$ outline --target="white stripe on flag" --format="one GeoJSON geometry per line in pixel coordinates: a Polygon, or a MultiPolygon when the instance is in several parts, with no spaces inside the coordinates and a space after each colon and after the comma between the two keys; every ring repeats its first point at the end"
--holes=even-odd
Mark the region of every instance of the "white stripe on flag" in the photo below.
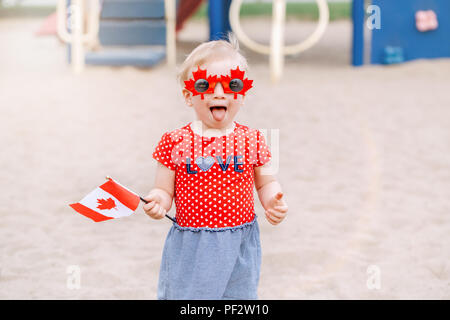
{"type": "Polygon", "coordinates": [[[79,203],[105,216],[113,218],[118,218],[126,216],[130,216],[134,212],[127,207],[122,204],[122,203],[109,193],[105,191],[98,187],[95,189],[80,201],[79,203]],[[101,204],[97,200],[99,199],[107,200],[111,198],[114,201],[115,207],[110,209],[100,209],[97,207],[101,204]]]}

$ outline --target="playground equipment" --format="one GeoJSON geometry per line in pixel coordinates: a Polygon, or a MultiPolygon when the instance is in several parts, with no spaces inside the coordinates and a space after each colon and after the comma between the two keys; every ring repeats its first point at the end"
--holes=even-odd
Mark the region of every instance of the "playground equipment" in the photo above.
{"type": "Polygon", "coordinates": [[[277,82],[281,78],[284,61],[284,55],[292,55],[300,53],[307,50],[315,45],[322,37],[328,25],[329,19],[329,10],[326,0],[316,0],[319,10],[319,20],[315,31],[305,40],[295,45],[284,46],[284,29],[286,5],[285,0],[273,0],[272,11],[272,26],[270,46],[268,46],[255,42],[246,35],[240,26],[239,17],[240,8],[243,0],[233,0],[230,7],[229,16],[231,27],[239,40],[249,48],[262,54],[268,54],[270,57],[270,63],[271,77],[273,82],[277,82]]]}
{"type": "MultiPolygon", "coordinates": [[[[76,72],[81,72],[85,63],[90,64],[151,66],[166,57],[169,65],[175,66],[175,24],[176,0],[103,0],[100,9],[99,0],[58,0],[58,33],[62,40],[69,43],[70,52],[69,57],[76,72]],[[155,45],[166,46],[165,49],[155,48],[155,45]],[[101,50],[95,50],[99,43],[101,50]]],[[[422,58],[450,57],[450,0],[352,0],[353,38],[352,64],[358,66],[366,63],[377,64],[392,64],[422,58]]],[[[329,11],[327,0],[316,0],[319,11],[319,19],[315,31],[304,41],[295,45],[285,46],[283,39],[286,5],[285,0],[273,0],[272,28],[269,46],[255,42],[246,35],[240,25],[239,15],[243,0],[209,0],[209,14],[210,40],[225,38],[228,31],[233,30],[240,42],[252,50],[270,56],[270,69],[273,82],[277,82],[281,77],[285,55],[294,55],[309,49],[321,39],[328,25],[329,19],[329,11]]],[[[202,0],[185,0],[178,13],[180,19],[178,27],[180,29],[184,20],[194,11],[193,7],[198,7],[202,0]]]]}
{"type": "Polygon", "coordinates": [[[202,4],[203,0],[178,0],[177,3],[176,25],[176,32],[180,31],[183,27],[185,22],[197,11],[202,4]]]}
{"type": "Polygon", "coordinates": [[[58,28],[58,34],[61,39],[69,44],[69,59],[75,73],[80,73],[84,68],[84,64],[101,65],[121,65],[150,66],[156,64],[166,57],[170,66],[175,66],[175,22],[176,0],[103,0],[101,8],[98,0],[59,0],[57,6],[58,28]],[[100,45],[100,49],[93,50],[100,45]],[[165,50],[160,47],[165,45],[165,50]]]}
{"type": "Polygon", "coordinates": [[[352,8],[353,22],[353,50],[352,65],[359,66],[365,64],[394,64],[422,58],[429,58],[450,57],[450,0],[372,0],[368,1],[360,0],[353,0],[352,8]]]}

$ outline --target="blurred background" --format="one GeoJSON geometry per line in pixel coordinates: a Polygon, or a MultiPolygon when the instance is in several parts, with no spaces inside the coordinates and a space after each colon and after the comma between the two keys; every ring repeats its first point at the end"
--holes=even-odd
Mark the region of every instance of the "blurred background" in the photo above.
{"type": "Polygon", "coordinates": [[[255,83],[235,121],[268,132],[267,140],[280,164],[276,175],[283,188],[290,209],[286,221],[275,227],[267,222],[255,192],[255,209],[259,219],[263,252],[259,299],[450,299],[450,3],[446,0],[299,1],[275,2],[278,6],[272,15],[272,1],[244,1],[235,16],[238,26],[228,19],[231,1],[178,0],[173,24],[165,16],[164,0],[119,0],[89,1],[77,12],[79,1],[62,2],[58,34],[57,0],[2,0],[0,10],[0,117],[2,155],[0,159],[0,299],[155,299],[162,249],[171,221],[149,219],[140,207],[133,216],[97,224],[75,212],[67,205],[80,200],[109,176],[143,196],[152,189],[156,164],[150,155],[163,134],[195,120],[193,111],[184,104],[175,69],[199,43],[224,36],[229,29],[239,33],[240,46],[250,65],[248,77],[255,83]],[[310,39],[309,48],[283,56],[276,49],[310,39]],[[265,46],[266,53],[255,51],[248,39],[265,46]],[[279,140],[271,139],[270,130],[279,130],[279,140]]]}

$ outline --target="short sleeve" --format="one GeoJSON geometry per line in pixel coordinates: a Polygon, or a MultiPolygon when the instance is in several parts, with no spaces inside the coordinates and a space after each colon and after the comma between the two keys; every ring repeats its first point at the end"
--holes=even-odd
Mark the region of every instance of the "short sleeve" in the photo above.
{"type": "Polygon", "coordinates": [[[264,136],[258,129],[257,131],[257,160],[254,166],[257,167],[261,166],[265,164],[271,160],[271,153],[267,144],[266,143],[264,136]]]}
{"type": "Polygon", "coordinates": [[[174,145],[174,143],[171,137],[169,132],[166,132],[162,137],[155,149],[152,156],[153,158],[172,170],[176,170],[176,165],[173,161],[172,156],[172,152],[174,145]]]}

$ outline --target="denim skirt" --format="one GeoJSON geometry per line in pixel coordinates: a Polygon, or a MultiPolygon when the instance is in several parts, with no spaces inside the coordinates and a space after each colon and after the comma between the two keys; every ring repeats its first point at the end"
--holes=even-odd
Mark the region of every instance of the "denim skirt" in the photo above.
{"type": "Polygon", "coordinates": [[[259,228],[256,215],[254,220],[239,226],[220,228],[198,228],[182,227],[174,222],[168,233],[163,250],[158,285],[157,298],[161,300],[170,300],[243,299],[248,300],[257,299],[257,289],[259,280],[261,261],[261,253],[259,228]]]}

